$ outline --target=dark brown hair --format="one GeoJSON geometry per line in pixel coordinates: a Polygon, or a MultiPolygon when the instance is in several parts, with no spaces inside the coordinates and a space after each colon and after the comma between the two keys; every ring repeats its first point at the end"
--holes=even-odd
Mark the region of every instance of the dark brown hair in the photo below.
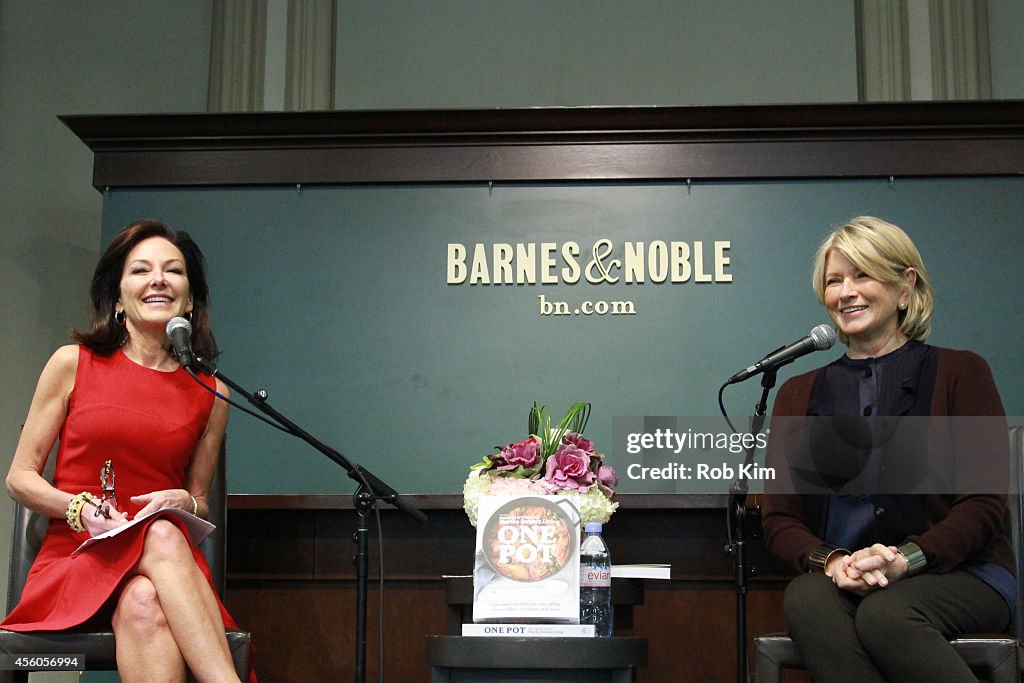
{"type": "Polygon", "coordinates": [[[90,289],[90,311],[91,329],[87,332],[72,331],[71,338],[101,355],[109,355],[126,343],[128,334],[126,328],[114,321],[115,305],[120,295],[120,285],[127,256],[137,244],[150,237],[163,237],[183,253],[192,303],[191,324],[192,328],[191,345],[194,352],[203,359],[214,360],[219,353],[209,322],[209,291],[205,271],[205,260],[197,245],[186,232],[175,230],[164,222],[152,219],[142,219],[129,224],[118,233],[99,260],[94,273],[90,289]]]}

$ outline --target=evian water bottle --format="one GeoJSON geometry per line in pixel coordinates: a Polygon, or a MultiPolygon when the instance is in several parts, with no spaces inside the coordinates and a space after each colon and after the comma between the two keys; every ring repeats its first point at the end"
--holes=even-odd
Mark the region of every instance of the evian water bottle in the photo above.
{"type": "Polygon", "coordinates": [[[602,536],[602,524],[598,522],[587,522],[585,526],[585,536],[580,547],[580,624],[594,624],[596,636],[604,637],[611,636],[613,631],[613,618],[611,598],[611,564],[609,550],[602,536]]]}

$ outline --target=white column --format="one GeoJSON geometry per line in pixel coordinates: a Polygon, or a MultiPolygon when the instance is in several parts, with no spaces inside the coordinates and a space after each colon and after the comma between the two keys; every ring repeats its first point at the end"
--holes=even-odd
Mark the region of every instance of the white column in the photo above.
{"type": "Polygon", "coordinates": [[[336,0],[289,0],[287,74],[285,93],[285,107],[289,110],[328,110],[333,108],[336,0]]]}
{"type": "Polygon", "coordinates": [[[862,101],[944,100],[990,99],[992,90],[988,29],[988,0],[856,0],[859,96],[862,101]]]}
{"type": "Polygon", "coordinates": [[[858,63],[858,88],[860,101],[900,101],[910,99],[911,89],[908,12],[906,3],[901,0],[856,0],[858,63]]]}
{"type": "Polygon", "coordinates": [[[257,111],[263,108],[266,43],[266,21],[267,13],[266,0],[222,0],[213,3],[213,25],[211,38],[209,83],[208,88],[208,109],[213,112],[232,111],[257,111]]]}
{"type": "Polygon", "coordinates": [[[936,100],[960,100],[991,99],[992,93],[987,0],[929,0],[931,32],[932,71],[932,89],[936,100]]]}
{"type": "Polygon", "coordinates": [[[336,0],[219,0],[214,3],[208,105],[209,111],[269,111],[331,109],[333,105],[336,0]]]}

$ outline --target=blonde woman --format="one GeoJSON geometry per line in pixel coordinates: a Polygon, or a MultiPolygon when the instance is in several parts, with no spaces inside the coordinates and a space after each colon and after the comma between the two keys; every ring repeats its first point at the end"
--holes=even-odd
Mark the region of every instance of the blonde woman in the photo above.
{"type": "MultiPolygon", "coordinates": [[[[814,682],[976,682],[975,677],[946,641],[966,632],[1003,632],[1010,626],[1017,598],[1012,550],[1004,525],[1006,496],[984,492],[976,495],[937,492],[927,495],[879,495],[869,491],[852,495],[830,492],[765,495],[763,525],[771,551],[801,573],[787,588],[784,601],[787,628],[803,655],[814,682]]],[[[848,349],[843,357],[823,368],[792,378],[780,388],[772,416],[1003,416],[1002,403],[988,364],[977,354],[927,345],[934,300],[929,276],[916,246],[901,228],[876,218],[859,217],[832,232],[819,248],[813,270],[813,288],[848,349]]],[[[770,462],[782,462],[794,445],[774,436],[767,452],[770,462]]],[[[994,451],[1008,448],[1005,430],[983,446],[994,451]]]]}

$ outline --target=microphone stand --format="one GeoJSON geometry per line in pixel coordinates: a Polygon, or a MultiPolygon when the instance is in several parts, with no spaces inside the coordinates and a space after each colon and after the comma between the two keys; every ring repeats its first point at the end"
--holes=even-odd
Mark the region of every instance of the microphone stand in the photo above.
{"type": "Polygon", "coordinates": [[[352,500],[358,516],[358,525],[354,540],[357,547],[355,562],[357,573],[356,646],[355,673],[355,683],[364,683],[366,674],[366,642],[367,618],[369,517],[378,500],[389,503],[419,522],[425,522],[427,518],[425,514],[405,500],[391,487],[360,465],[351,462],[341,453],[321,442],[287,418],[267,403],[268,393],[262,389],[254,393],[250,393],[201,358],[195,357],[194,364],[208,374],[217,377],[238,394],[246,396],[249,403],[279,424],[288,432],[301,439],[344,468],[350,477],[359,484],[352,500]]]}
{"type": "MultiPolygon", "coordinates": [[[[741,468],[737,479],[730,486],[727,507],[729,542],[724,551],[733,557],[735,571],[734,576],[736,593],[737,643],[737,683],[748,683],[746,596],[748,591],[747,582],[748,578],[757,574],[757,567],[746,565],[746,529],[748,513],[754,516],[750,523],[755,523],[760,515],[759,507],[748,509],[746,503],[748,484],[741,468]]],[[[757,436],[762,430],[767,412],[767,401],[770,390],[775,386],[778,367],[788,363],[781,363],[764,371],[761,382],[762,395],[754,410],[750,433],[757,436]]],[[[756,438],[746,449],[745,468],[753,464],[756,448],[756,438]]]]}

